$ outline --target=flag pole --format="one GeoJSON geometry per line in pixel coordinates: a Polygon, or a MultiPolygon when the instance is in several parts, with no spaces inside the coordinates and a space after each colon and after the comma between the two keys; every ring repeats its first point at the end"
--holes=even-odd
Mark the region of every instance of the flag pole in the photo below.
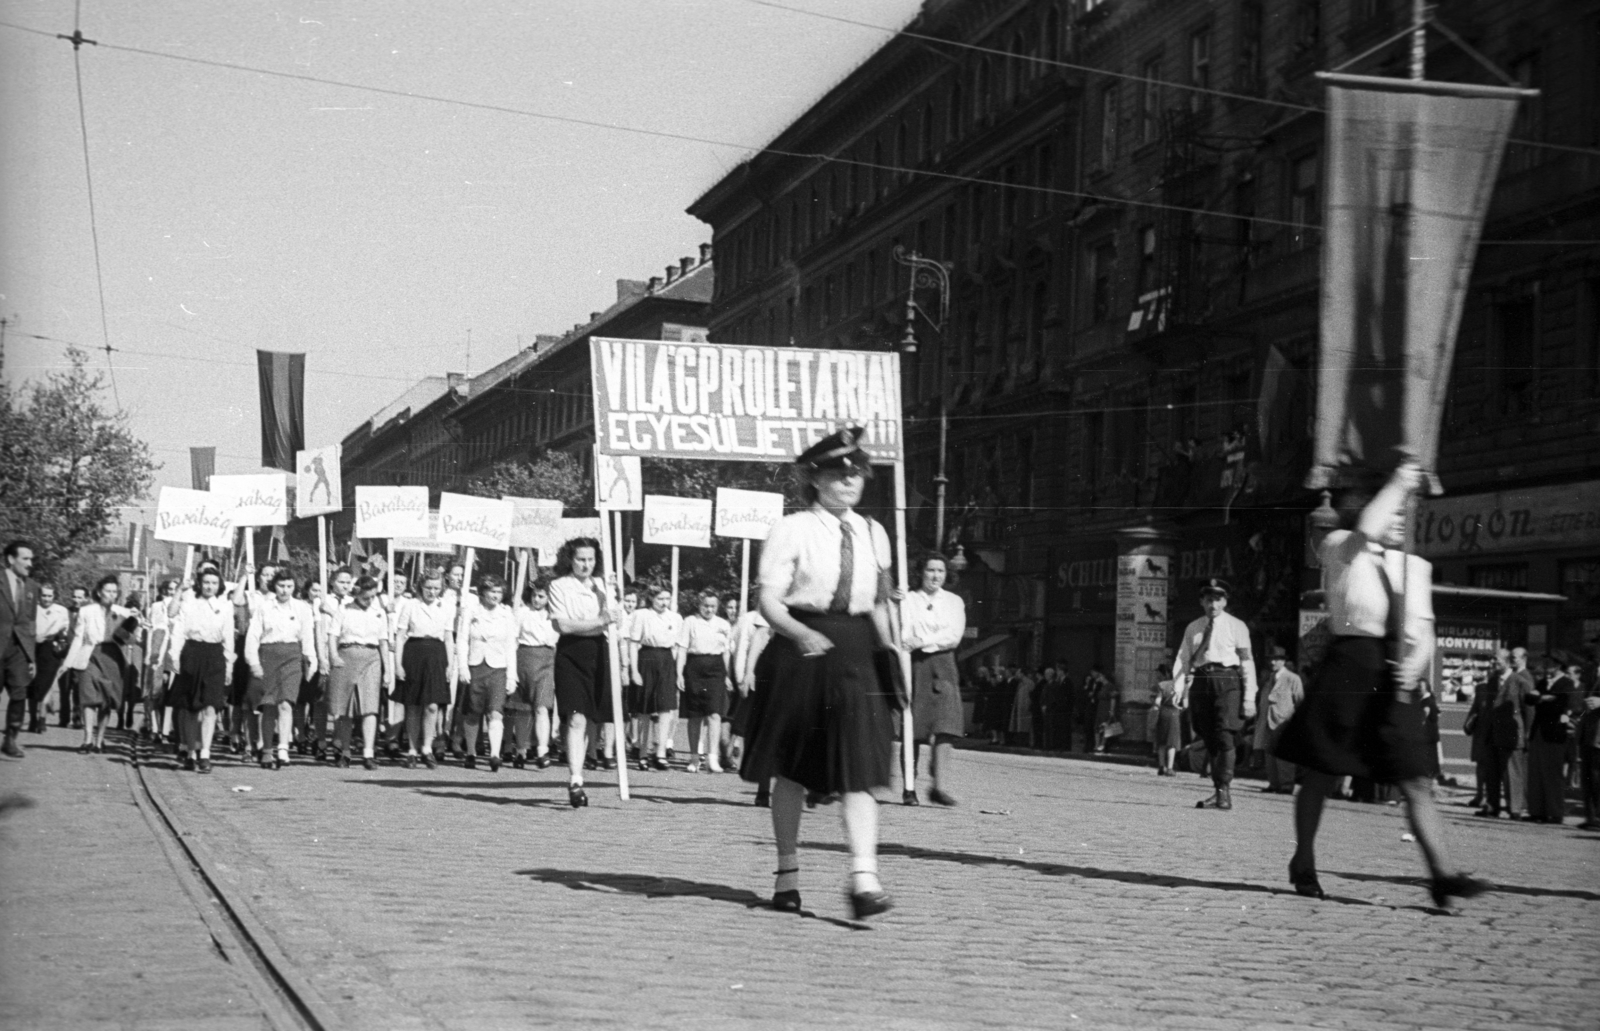
{"type": "MultiPolygon", "coordinates": [[[[893,464],[895,503],[894,515],[897,580],[900,593],[904,596],[909,593],[908,566],[908,552],[906,534],[906,484],[903,460],[896,460],[893,464]]],[[[915,755],[914,726],[911,699],[913,688],[913,673],[909,654],[901,647],[897,652],[906,689],[906,705],[902,715],[903,750],[902,754],[903,792],[915,792],[915,755]]],[[[905,622],[909,612],[903,604],[899,608],[899,619],[891,623],[898,631],[898,644],[902,644],[907,636],[905,622]]]]}
{"type": "MultiPolygon", "coordinates": [[[[619,641],[620,626],[607,627],[605,633],[613,722],[613,746],[617,769],[617,786],[620,799],[626,801],[630,798],[624,736],[621,732],[624,712],[619,641]]],[[[612,566],[604,580],[607,603],[621,605],[621,567],[615,564],[615,547],[620,537],[621,514],[600,506],[601,553],[612,566]]]]}

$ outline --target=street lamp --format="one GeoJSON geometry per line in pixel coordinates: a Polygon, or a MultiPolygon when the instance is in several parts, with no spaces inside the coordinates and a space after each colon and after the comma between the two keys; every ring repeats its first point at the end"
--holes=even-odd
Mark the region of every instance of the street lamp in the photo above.
{"type": "MultiPolygon", "coordinates": [[[[906,297],[905,325],[900,347],[904,354],[917,354],[915,321],[918,313],[941,335],[945,334],[949,314],[950,292],[949,274],[953,265],[920,256],[915,251],[907,252],[903,246],[897,244],[893,251],[895,261],[910,268],[911,274],[906,297]],[[932,289],[937,291],[937,317],[916,302],[917,289],[932,289]]],[[[946,356],[941,354],[938,369],[939,438],[936,475],[934,479],[936,490],[936,549],[944,549],[946,491],[947,487],[946,462],[948,423],[945,382],[946,356]]]]}

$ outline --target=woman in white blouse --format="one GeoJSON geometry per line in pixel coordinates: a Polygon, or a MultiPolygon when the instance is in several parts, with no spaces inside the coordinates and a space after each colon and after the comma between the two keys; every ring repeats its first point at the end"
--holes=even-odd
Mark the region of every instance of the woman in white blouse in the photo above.
{"type": "Polygon", "coordinates": [[[557,705],[567,720],[566,755],[569,772],[569,803],[575,808],[588,805],[582,778],[590,723],[608,723],[613,719],[609,666],[605,634],[620,618],[620,607],[612,605],[598,573],[599,544],[592,538],[576,538],[565,543],[557,567],[570,570],[551,583],[548,594],[551,619],[560,635],[556,648],[554,676],[557,705]]]}
{"type": "MultiPolygon", "coordinates": [[[[1285,724],[1274,754],[1306,769],[1296,800],[1295,823],[1297,847],[1288,869],[1291,882],[1299,894],[1325,899],[1315,868],[1315,841],[1324,804],[1338,776],[1357,776],[1397,784],[1404,795],[1410,824],[1431,874],[1431,893],[1436,906],[1446,908],[1451,897],[1467,898],[1485,891],[1489,885],[1463,874],[1449,859],[1441,820],[1431,792],[1432,746],[1428,743],[1416,686],[1431,667],[1433,638],[1431,566],[1425,560],[1394,549],[1403,541],[1408,496],[1421,485],[1422,473],[1416,465],[1403,464],[1361,510],[1353,528],[1331,532],[1320,547],[1332,640],[1315,678],[1293,716],[1285,724]]],[[[1354,509],[1348,497],[1340,507],[1354,509]]]]}
{"type": "Polygon", "coordinates": [[[314,616],[309,604],[295,597],[296,580],[287,568],[276,571],[271,582],[272,596],[253,605],[245,645],[246,658],[254,681],[260,685],[255,704],[260,716],[262,750],[259,762],[263,769],[278,769],[288,764],[294,711],[303,681],[317,670],[314,616]],[[275,728],[277,748],[272,747],[275,728]]]}
{"type": "Polygon", "coordinates": [[[221,595],[224,583],[215,567],[198,572],[193,592],[179,603],[171,625],[172,661],[178,671],[169,692],[169,702],[179,713],[180,746],[184,756],[184,768],[204,773],[211,773],[210,753],[219,710],[227,704],[230,673],[235,663],[234,616],[232,603],[221,595]]]}
{"type": "Polygon", "coordinates": [[[396,670],[397,698],[405,708],[406,750],[402,759],[404,768],[415,769],[419,760],[429,770],[437,767],[431,746],[440,713],[451,701],[450,679],[455,657],[452,623],[455,608],[444,600],[444,580],[442,571],[433,569],[426,572],[419,586],[420,598],[401,598],[397,604],[395,637],[397,661],[396,670]]]}
{"type": "Polygon", "coordinates": [[[760,565],[760,608],[776,635],[760,660],[741,777],[758,785],[772,777],[771,812],[778,861],[772,906],[782,911],[800,912],[798,845],[799,825],[807,793],[842,799],[843,820],[852,855],[847,898],[857,920],[889,909],[892,905],[877,876],[877,803],[871,792],[890,784],[893,748],[892,684],[884,682],[878,654],[892,638],[889,599],[890,540],[881,525],[855,512],[871,472],[870,458],[857,442],[863,430],[848,428],[823,440],[796,459],[810,508],[785,517],[774,525],[763,547],[760,565]]]}
{"type": "Polygon", "coordinates": [[[559,635],[552,623],[548,609],[548,586],[540,581],[528,585],[517,605],[517,691],[507,699],[507,711],[511,713],[513,748],[512,762],[516,769],[525,769],[530,744],[535,750],[534,766],[542,770],[550,765],[549,751],[552,721],[555,704],[554,654],[559,635]]]}
{"type": "Polygon", "coordinates": [[[475,747],[481,722],[487,721],[490,772],[498,772],[502,764],[503,713],[508,693],[516,689],[517,671],[518,623],[512,609],[502,603],[505,587],[503,579],[494,573],[480,577],[477,604],[470,597],[465,600],[457,652],[459,656],[457,704],[461,707],[464,737],[468,745],[464,767],[472,770],[476,765],[475,747]]]}
{"type": "MultiPolygon", "coordinates": [[[[639,769],[668,770],[667,749],[674,735],[673,725],[679,702],[678,653],[682,646],[683,619],[672,607],[673,595],[669,586],[659,585],[649,591],[649,606],[633,613],[629,626],[633,675],[641,684],[638,701],[639,711],[656,723],[654,756],[640,751],[639,769]]],[[[648,729],[641,727],[641,738],[648,738],[648,729]]]]}
{"type": "Polygon", "coordinates": [[[728,671],[727,658],[732,628],[727,620],[718,615],[718,596],[708,590],[700,596],[698,610],[683,621],[681,645],[677,658],[677,680],[680,693],[680,713],[688,722],[690,756],[688,772],[698,772],[703,757],[711,773],[724,773],[720,754],[722,721],[728,710],[728,671]]]}
{"type": "MultiPolygon", "coordinates": [[[[920,588],[901,602],[909,630],[905,646],[912,651],[914,737],[920,749],[924,743],[932,748],[931,774],[934,782],[929,798],[939,805],[952,806],[957,802],[946,790],[953,741],[964,735],[965,723],[955,651],[965,632],[965,604],[961,597],[943,589],[949,568],[943,554],[931,553],[922,562],[920,588]]],[[[902,799],[908,804],[918,804],[914,787],[907,786],[902,799]]]]}
{"type": "Polygon", "coordinates": [[[123,649],[139,622],[137,615],[116,603],[120,593],[120,582],[115,575],[107,575],[96,584],[93,603],[80,610],[76,632],[81,651],[88,651],[79,681],[80,706],[82,711],[84,739],[78,751],[82,754],[103,752],[105,732],[113,714],[120,713],[126,681],[126,662],[123,649]]]}

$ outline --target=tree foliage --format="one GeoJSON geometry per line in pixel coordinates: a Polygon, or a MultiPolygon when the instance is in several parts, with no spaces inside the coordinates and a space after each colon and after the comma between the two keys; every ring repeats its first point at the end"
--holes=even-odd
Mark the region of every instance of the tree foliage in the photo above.
{"type": "Polygon", "coordinates": [[[87,357],[81,350],[68,350],[69,366],[17,392],[0,383],[0,537],[25,537],[35,544],[36,568],[47,577],[59,564],[107,536],[120,507],[146,495],[158,467],[148,446],[129,430],[125,413],[107,411],[101,404],[102,376],[87,369],[87,357]]]}
{"type": "Polygon", "coordinates": [[[473,495],[497,498],[507,496],[561,501],[569,514],[580,511],[592,510],[593,494],[589,479],[577,458],[568,451],[543,451],[530,462],[505,462],[497,464],[487,475],[470,480],[465,491],[473,495]]]}

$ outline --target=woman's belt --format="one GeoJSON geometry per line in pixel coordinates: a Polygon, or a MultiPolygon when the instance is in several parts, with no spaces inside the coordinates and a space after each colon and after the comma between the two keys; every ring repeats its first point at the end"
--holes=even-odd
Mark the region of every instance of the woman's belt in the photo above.
{"type": "Polygon", "coordinates": [[[359,642],[340,642],[338,646],[341,650],[346,649],[376,649],[380,647],[378,644],[371,644],[359,642]]]}

